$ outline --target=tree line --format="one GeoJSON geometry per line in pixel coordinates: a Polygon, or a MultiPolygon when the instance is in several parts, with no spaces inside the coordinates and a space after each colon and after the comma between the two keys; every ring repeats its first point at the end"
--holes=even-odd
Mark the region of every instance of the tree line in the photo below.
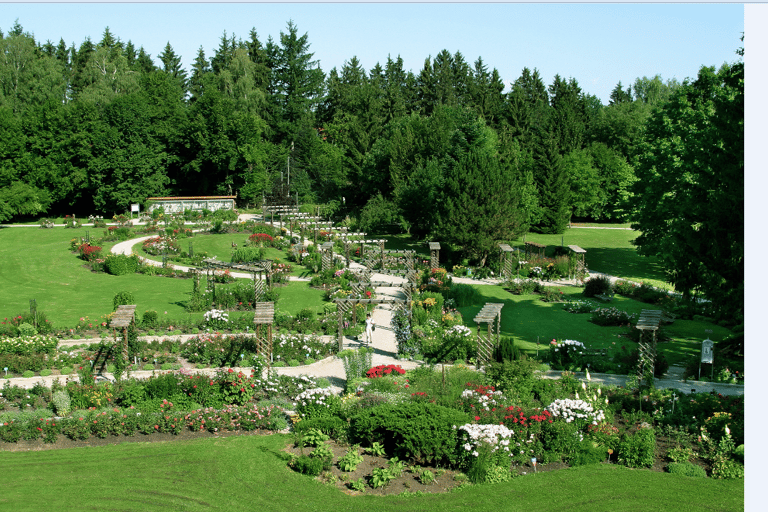
{"type": "MultiPolygon", "coordinates": [[[[404,69],[402,57],[390,57],[366,71],[354,55],[339,68],[324,72],[310,49],[309,37],[289,21],[285,31],[262,42],[254,27],[245,39],[224,33],[210,58],[201,46],[188,73],[169,42],[154,61],[144,48],[121,40],[106,27],[99,42],[86,38],[79,46],[38,42],[17,23],[5,34],[0,31],[0,220],[59,213],[111,215],[155,195],[237,195],[239,204],[260,204],[263,196],[287,190],[302,203],[319,203],[355,216],[365,230],[396,223],[409,232],[449,242],[470,257],[484,262],[497,240],[511,240],[528,231],[562,233],[571,218],[635,221],[644,233],[639,242],[646,253],[663,254],[671,231],[697,240],[712,215],[731,215],[743,199],[743,148],[736,150],[743,135],[743,63],[727,64],[718,70],[704,67],[694,81],[663,80],[660,76],[637,78],[631,85],[616,84],[608,105],[583,90],[576,79],[557,76],[547,86],[536,69],[525,68],[507,92],[498,72],[479,57],[471,65],[459,51],[428,56],[418,73],[404,69]],[[721,189],[720,195],[688,185],[674,188],[671,182],[700,179],[721,189]],[[710,212],[698,212],[714,196],[722,203],[710,212]],[[737,129],[726,141],[720,129],[737,129]],[[670,227],[671,218],[687,219],[670,227]]],[[[702,269],[672,270],[680,283],[702,269]]],[[[692,242],[687,253],[703,250],[692,242]]],[[[720,237],[722,226],[707,236],[720,237]]]]}

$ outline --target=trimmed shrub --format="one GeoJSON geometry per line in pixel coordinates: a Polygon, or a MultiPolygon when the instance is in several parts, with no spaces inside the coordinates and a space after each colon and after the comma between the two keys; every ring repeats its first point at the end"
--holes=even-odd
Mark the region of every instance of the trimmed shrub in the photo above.
{"type": "Polygon", "coordinates": [[[667,467],[667,471],[672,474],[676,474],[689,477],[706,477],[706,473],[703,468],[690,462],[672,462],[667,467]]]}
{"type": "Polygon", "coordinates": [[[353,442],[363,442],[369,444],[379,442],[384,446],[387,453],[402,459],[412,459],[418,463],[433,462],[452,462],[456,455],[457,431],[452,427],[469,423],[469,416],[465,413],[434,404],[413,402],[398,404],[384,404],[359,412],[351,418],[350,429],[353,442]]]}
{"type": "Polygon", "coordinates": [[[586,281],[583,293],[584,297],[593,297],[597,295],[610,294],[613,292],[613,288],[609,278],[602,276],[594,277],[586,281]]]}
{"type": "Polygon", "coordinates": [[[135,255],[128,256],[123,254],[111,254],[104,260],[104,267],[107,273],[117,276],[136,273],[139,267],[139,258],[135,255]]]}

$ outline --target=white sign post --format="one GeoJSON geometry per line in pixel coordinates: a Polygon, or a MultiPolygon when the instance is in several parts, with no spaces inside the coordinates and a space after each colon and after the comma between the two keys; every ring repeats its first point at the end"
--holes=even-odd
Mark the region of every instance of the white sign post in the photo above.
{"type": "Polygon", "coordinates": [[[131,218],[133,218],[133,213],[135,212],[138,214],[140,211],[140,205],[138,204],[131,204],[131,218]]]}

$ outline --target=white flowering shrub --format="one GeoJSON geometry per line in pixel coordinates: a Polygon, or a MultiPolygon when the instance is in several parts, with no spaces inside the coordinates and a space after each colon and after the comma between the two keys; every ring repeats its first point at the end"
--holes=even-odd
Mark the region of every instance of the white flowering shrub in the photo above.
{"type": "Polygon", "coordinates": [[[490,424],[465,424],[458,427],[459,439],[459,461],[461,466],[467,469],[467,473],[471,481],[475,483],[482,483],[488,481],[490,475],[497,475],[492,479],[496,481],[503,481],[510,478],[509,469],[512,453],[510,445],[515,433],[504,425],[490,424]],[[498,476],[507,476],[499,480],[498,476]]]}
{"type": "Polygon", "coordinates": [[[333,393],[330,388],[311,388],[299,394],[295,399],[297,414],[303,419],[307,419],[333,416],[339,413],[341,406],[341,398],[333,393]]]}
{"type": "Polygon", "coordinates": [[[585,348],[584,344],[578,341],[569,339],[558,341],[553,339],[550,343],[550,362],[552,369],[559,370],[572,370],[577,367],[581,366],[581,362],[585,348]]]}
{"type": "Polygon", "coordinates": [[[226,326],[229,320],[228,313],[224,312],[223,310],[211,309],[204,314],[204,319],[207,325],[212,328],[222,328],[226,326]]]}
{"type": "Polygon", "coordinates": [[[587,401],[579,399],[557,399],[548,406],[547,410],[551,413],[553,417],[562,419],[569,423],[574,422],[579,428],[583,428],[590,424],[595,425],[605,420],[605,415],[603,410],[597,410],[587,401]]]}

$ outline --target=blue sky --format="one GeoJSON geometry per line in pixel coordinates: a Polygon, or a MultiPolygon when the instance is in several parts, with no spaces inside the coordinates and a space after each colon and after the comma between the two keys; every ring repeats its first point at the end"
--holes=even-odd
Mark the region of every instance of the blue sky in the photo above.
{"type": "Polygon", "coordinates": [[[271,35],[277,42],[289,19],[294,21],[300,34],[307,33],[310,46],[325,73],[356,55],[367,71],[377,63],[385,64],[388,55],[402,57],[406,68],[418,74],[428,56],[434,56],[443,49],[461,52],[471,66],[479,56],[490,69],[497,68],[506,86],[520,76],[523,67],[537,68],[548,86],[556,75],[576,79],[584,90],[607,103],[610,92],[619,80],[626,87],[638,77],[660,74],[664,79],[694,77],[701,65],[719,65],[737,60],[735,52],[745,25],[743,4],[599,4],[438,3],[3,3],[0,9],[0,27],[6,34],[16,20],[38,40],[80,45],[89,36],[98,43],[106,27],[124,42],[130,40],[156,58],[169,41],[187,69],[202,45],[208,58],[212,57],[224,31],[246,40],[251,28],[256,28],[262,43],[271,35]]]}

